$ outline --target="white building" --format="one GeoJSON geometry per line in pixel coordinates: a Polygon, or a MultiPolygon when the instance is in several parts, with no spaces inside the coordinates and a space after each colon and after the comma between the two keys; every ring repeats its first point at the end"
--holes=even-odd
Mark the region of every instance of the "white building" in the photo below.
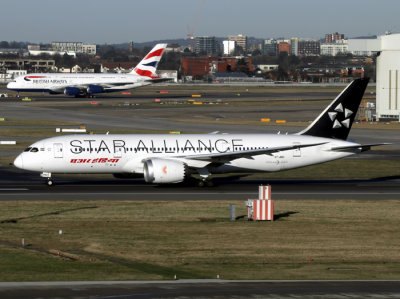
{"type": "Polygon", "coordinates": [[[223,54],[226,55],[232,55],[234,53],[235,47],[236,42],[232,40],[226,40],[224,41],[223,42],[223,54]]]}
{"type": "Polygon", "coordinates": [[[19,76],[26,75],[27,73],[27,71],[25,70],[7,70],[6,73],[0,73],[0,83],[6,83],[10,82],[15,79],[15,78],[19,76]]]}
{"type": "Polygon", "coordinates": [[[53,51],[66,52],[71,52],[87,54],[92,55],[96,55],[96,51],[97,47],[96,45],[84,44],[81,42],[52,42],[51,46],[53,51]]]}
{"type": "Polygon", "coordinates": [[[82,53],[89,55],[96,55],[97,51],[97,46],[93,44],[83,44],[82,47],[82,53]]]}
{"type": "Polygon", "coordinates": [[[381,120],[388,119],[399,119],[400,113],[400,93],[399,89],[400,85],[400,34],[381,35],[376,39],[349,40],[349,50],[370,53],[376,53],[377,57],[376,68],[376,111],[377,119],[381,120]]]}
{"type": "Polygon", "coordinates": [[[380,47],[380,40],[378,36],[378,39],[350,39],[348,40],[349,50],[350,53],[356,56],[370,56],[375,55],[380,47]]]}
{"type": "Polygon", "coordinates": [[[334,56],[338,55],[339,54],[344,54],[348,53],[348,45],[347,40],[339,40],[341,41],[337,41],[334,43],[322,43],[320,47],[321,55],[334,56]]]}
{"type": "Polygon", "coordinates": [[[261,65],[257,65],[257,68],[261,69],[260,70],[260,72],[269,72],[275,70],[277,70],[279,66],[280,65],[271,65],[259,64],[261,65]]]}

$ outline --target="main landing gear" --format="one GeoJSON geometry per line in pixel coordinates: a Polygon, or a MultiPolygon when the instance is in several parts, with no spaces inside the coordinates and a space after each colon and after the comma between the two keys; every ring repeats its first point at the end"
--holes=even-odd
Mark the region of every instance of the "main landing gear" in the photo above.
{"type": "Polygon", "coordinates": [[[42,177],[47,178],[46,183],[46,185],[50,187],[51,186],[53,186],[54,182],[51,177],[51,173],[44,172],[39,175],[42,177]]]}
{"type": "Polygon", "coordinates": [[[200,180],[197,182],[197,186],[200,187],[213,187],[214,185],[213,181],[210,179],[206,179],[208,180],[200,180]]]}
{"type": "Polygon", "coordinates": [[[212,180],[208,178],[212,175],[211,174],[207,168],[200,168],[202,169],[198,169],[197,171],[201,178],[198,182],[197,180],[197,186],[200,187],[205,187],[203,186],[209,187],[213,187],[214,185],[212,180]]]}

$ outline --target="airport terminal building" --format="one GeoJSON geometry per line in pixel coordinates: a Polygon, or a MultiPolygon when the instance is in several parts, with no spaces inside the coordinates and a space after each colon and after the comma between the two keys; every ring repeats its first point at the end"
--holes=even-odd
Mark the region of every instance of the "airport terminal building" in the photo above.
{"type": "Polygon", "coordinates": [[[375,53],[377,57],[376,68],[376,116],[377,120],[398,120],[400,117],[400,61],[400,34],[387,34],[374,39],[349,39],[349,51],[356,51],[361,54],[364,53],[375,53]]]}

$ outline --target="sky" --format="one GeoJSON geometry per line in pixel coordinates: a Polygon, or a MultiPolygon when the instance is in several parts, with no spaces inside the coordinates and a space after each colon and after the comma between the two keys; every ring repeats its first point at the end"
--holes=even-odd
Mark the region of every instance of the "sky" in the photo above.
{"type": "Polygon", "coordinates": [[[0,0],[1,15],[0,20],[0,41],[28,41],[34,43],[49,43],[53,41],[81,41],[86,43],[109,44],[129,42],[143,42],[166,39],[186,38],[189,28],[194,29],[194,36],[212,36],[223,37],[240,34],[259,38],[296,37],[323,38],[326,33],[340,32],[349,37],[386,34],[385,31],[400,32],[400,0],[287,0],[283,1],[275,0],[151,0],[70,0],[66,1],[52,0],[0,0]],[[203,2],[203,9],[198,14],[203,2]]]}

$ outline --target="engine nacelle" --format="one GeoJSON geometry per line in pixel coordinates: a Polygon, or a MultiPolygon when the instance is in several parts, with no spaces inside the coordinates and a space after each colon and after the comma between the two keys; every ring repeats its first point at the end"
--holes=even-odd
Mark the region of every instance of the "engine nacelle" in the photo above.
{"type": "Polygon", "coordinates": [[[155,159],[144,160],[144,177],[146,182],[151,183],[178,183],[183,182],[185,178],[187,173],[187,165],[182,162],[174,160],[162,159],[155,158],[155,159]]]}
{"type": "Polygon", "coordinates": [[[80,94],[81,90],[79,88],[73,87],[66,87],[64,91],[64,94],[70,96],[76,96],[80,94]]]}
{"type": "Polygon", "coordinates": [[[103,93],[104,91],[104,90],[102,86],[94,85],[88,85],[87,89],[87,93],[90,94],[99,93],[103,93]]]}

